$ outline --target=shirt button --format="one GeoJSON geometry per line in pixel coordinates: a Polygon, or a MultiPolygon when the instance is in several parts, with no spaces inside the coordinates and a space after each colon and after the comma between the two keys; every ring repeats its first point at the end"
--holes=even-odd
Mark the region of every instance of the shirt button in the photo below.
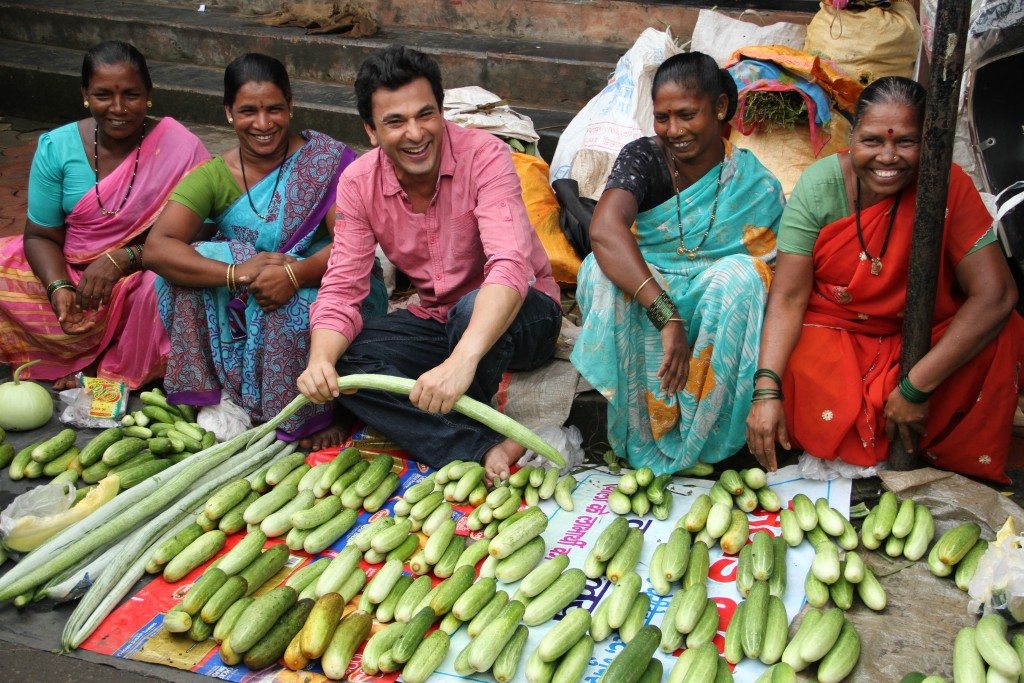
{"type": "Polygon", "coordinates": [[[440,273],[436,273],[434,277],[435,277],[435,280],[440,280],[442,276],[441,275],[440,273]]]}

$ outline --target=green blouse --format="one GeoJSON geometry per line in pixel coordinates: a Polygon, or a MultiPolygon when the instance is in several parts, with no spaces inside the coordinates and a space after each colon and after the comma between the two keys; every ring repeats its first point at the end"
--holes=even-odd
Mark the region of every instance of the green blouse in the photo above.
{"type": "MultiPolygon", "coordinates": [[[[817,161],[808,167],[799,178],[784,208],[780,223],[777,246],[779,251],[792,254],[810,256],[819,233],[822,228],[852,213],[847,196],[838,154],[834,154],[817,161]]],[[[972,253],[996,241],[995,231],[989,230],[977,242],[968,253],[972,253]]]]}
{"type": "Polygon", "coordinates": [[[203,219],[216,219],[240,197],[244,192],[235,180],[222,157],[215,157],[195,169],[179,182],[169,199],[187,207],[203,219]]]}

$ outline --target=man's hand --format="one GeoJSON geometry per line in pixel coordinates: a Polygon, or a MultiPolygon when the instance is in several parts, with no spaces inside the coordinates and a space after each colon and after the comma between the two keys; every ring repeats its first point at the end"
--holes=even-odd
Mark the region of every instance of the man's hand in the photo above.
{"type": "Polygon", "coordinates": [[[928,402],[917,404],[907,401],[897,387],[890,393],[884,408],[884,413],[886,420],[885,430],[890,442],[898,436],[902,441],[905,450],[909,453],[915,453],[914,441],[912,437],[912,431],[920,437],[925,435],[924,423],[928,417],[929,411],[928,402]]]}
{"type": "Polygon", "coordinates": [[[418,378],[409,396],[411,402],[422,410],[435,413],[449,413],[454,404],[466,391],[472,383],[477,365],[451,357],[438,366],[424,373],[418,378]]]}
{"type": "Polygon", "coordinates": [[[331,400],[339,395],[338,382],[338,376],[334,364],[324,360],[311,360],[304,371],[300,375],[297,380],[297,389],[314,403],[321,404],[331,400]]]}
{"type": "Polygon", "coordinates": [[[260,271],[248,286],[249,291],[255,298],[257,303],[264,312],[268,313],[280,307],[286,303],[296,294],[296,290],[288,275],[284,265],[276,267],[267,267],[260,271]]]}

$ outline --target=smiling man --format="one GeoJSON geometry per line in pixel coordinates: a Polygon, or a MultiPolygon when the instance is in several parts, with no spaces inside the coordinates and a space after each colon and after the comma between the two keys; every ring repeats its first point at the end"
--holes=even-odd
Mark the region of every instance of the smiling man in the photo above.
{"type": "Polygon", "coordinates": [[[391,438],[419,461],[437,467],[454,459],[484,462],[488,478],[504,477],[523,449],[490,429],[450,410],[461,394],[488,403],[506,370],[530,370],[551,359],[561,322],[559,292],[546,255],[528,219],[518,179],[507,146],[492,134],[447,123],[442,116],[443,92],[438,64],[422,53],[396,45],[374,54],[361,66],[355,85],[359,112],[374,149],[349,166],[340,179],[337,198],[337,225],[330,263],[311,313],[312,340],[309,364],[298,380],[298,389],[315,402],[335,400],[365,422],[391,438]],[[358,307],[368,291],[369,276],[377,244],[417,289],[419,304],[363,324],[358,307]],[[338,395],[338,374],[369,373],[408,377],[417,380],[409,398],[375,391],[338,395]]]}

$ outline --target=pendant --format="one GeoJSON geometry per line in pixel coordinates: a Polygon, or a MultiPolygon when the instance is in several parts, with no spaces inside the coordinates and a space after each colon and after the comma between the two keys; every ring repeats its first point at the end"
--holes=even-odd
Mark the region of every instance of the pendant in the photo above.
{"type": "Polygon", "coordinates": [[[870,274],[873,276],[877,276],[881,273],[883,264],[880,258],[875,257],[871,259],[870,274]]]}
{"type": "Polygon", "coordinates": [[[677,254],[681,255],[685,255],[687,252],[686,248],[683,246],[679,246],[676,251],[677,251],[677,254]]]}

